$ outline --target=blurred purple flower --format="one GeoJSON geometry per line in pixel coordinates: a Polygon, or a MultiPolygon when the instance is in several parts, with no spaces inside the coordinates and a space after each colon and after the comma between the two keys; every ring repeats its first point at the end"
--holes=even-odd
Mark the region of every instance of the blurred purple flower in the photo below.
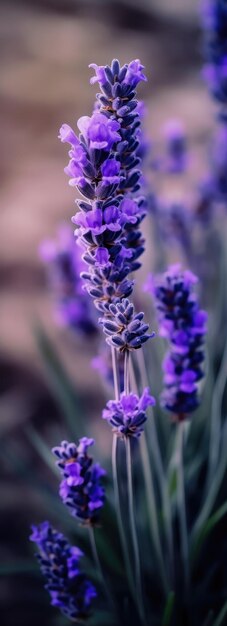
{"type": "Polygon", "coordinates": [[[42,243],[40,247],[40,254],[47,267],[49,283],[53,294],[55,305],[55,317],[58,323],[89,336],[97,333],[97,321],[88,296],[83,289],[83,282],[80,276],[81,272],[86,266],[81,259],[81,255],[70,228],[68,225],[62,225],[58,230],[58,235],[56,240],[47,240],[42,243]]]}
{"type": "Polygon", "coordinates": [[[47,581],[44,588],[49,592],[51,599],[51,604],[59,608],[63,614],[73,621],[86,621],[90,614],[91,604],[92,600],[97,596],[96,591],[92,583],[87,579],[85,574],[80,569],[79,562],[84,553],[77,547],[70,545],[64,535],[58,532],[46,521],[37,526],[32,526],[32,533],[29,539],[36,543],[38,549],[37,558],[39,562],[41,571],[47,581]]]}

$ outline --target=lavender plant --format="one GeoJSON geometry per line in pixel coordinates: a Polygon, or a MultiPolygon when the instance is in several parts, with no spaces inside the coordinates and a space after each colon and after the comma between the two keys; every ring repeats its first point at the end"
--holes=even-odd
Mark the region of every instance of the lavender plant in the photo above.
{"type": "MultiPolygon", "coordinates": [[[[84,535],[89,536],[93,558],[93,570],[90,575],[97,589],[79,569],[80,548],[71,547],[65,538],[46,522],[33,530],[31,539],[37,543],[41,568],[53,603],[72,621],[93,624],[180,626],[223,626],[227,615],[225,553],[227,545],[225,535],[215,555],[216,524],[221,521],[227,510],[225,477],[226,473],[226,425],[221,415],[222,401],[226,378],[226,359],[215,384],[212,411],[219,410],[218,428],[212,429],[215,419],[204,399],[199,413],[201,398],[201,381],[206,370],[204,345],[207,331],[207,313],[200,308],[196,275],[178,265],[170,266],[164,274],[153,278],[148,285],[157,308],[158,336],[151,332],[142,312],[136,312],[132,299],[135,272],[139,269],[145,243],[141,228],[149,204],[140,193],[142,178],[140,169],[141,109],[136,96],[137,84],[146,80],[144,68],[138,59],[122,66],[114,59],[110,66],[90,65],[95,72],[90,84],[98,83],[99,90],[92,115],[80,118],[78,122],[79,135],[67,123],[62,126],[59,136],[62,142],[70,145],[70,161],[65,171],[81,196],[77,201],[78,211],[72,219],[75,225],[75,250],[80,250],[85,267],[76,279],[84,284],[82,301],[90,296],[101,315],[98,323],[112,360],[113,398],[107,401],[101,417],[112,427],[112,491],[110,463],[106,471],[92,459],[88,451],[94,440],[83,436],[78,443],[64,441],[52,449],[62,478],[59,495],[74,521],[82,525],[77,537],[85,542],[87,558],[90,551],[84,535]],[[154,398],[148,387],[157,343],[163,341],[169,344],[162,364],[164,390],[154,398]],[[212,530],[214,539],[207,551],[207,540],[212,530]],[[102,484],[106,473],[106,489],[102,484]],[[112,541],[116,547],[112,556],[112,541]]],[[[175,174],[184,171],[186,162],[184,135],[175,128],[168,147],[168,169],[175,174]]],[[[74,271],[71,260],[74,253],[72,248],[66,264],[74,283],[74,271]]],[[[53,263],[56,269],[56,251],[53,263]]]]}

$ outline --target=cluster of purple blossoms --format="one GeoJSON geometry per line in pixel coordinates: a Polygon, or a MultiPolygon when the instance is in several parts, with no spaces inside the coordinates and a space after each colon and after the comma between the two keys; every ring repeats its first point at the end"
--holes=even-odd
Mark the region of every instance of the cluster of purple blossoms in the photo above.
{"type": "Polygon", "coordinates": [[[144,249],[144,241],[140,231],[140,225],[145,215],[143,197],[132,197],[132,193],[137,193],[140,187],[140,179],[141,173],[138,167],[140,160],[137,154],[139,143],[140,118],[135,90],[138,82],[145,79],[142,66],[138,60],[125,65],[121,68],[118,61],[114,60],[110,66],[103,67],[91,64],[97,75],[91,79],[91,83],[98,82],[102,93],[97,94],[98,104],[91,117],[83,117],[77,122],[80,133],[79,138],[68,125],[64,124],[60,131],[60,139],[71,144],[69,164],[65,171],[71,176],[70,184],[75,185],[85,199],[76,201],[80,210],[72,219],[77,226],[76,238],[84,250],[83,258],[88,267],[82,274],[88,293],[94,298],[95,306],[102,312],[106,313],[106,305],[119,301],[131,294],[133,287],[133,281],[128,275],[140,266],[138,259],[144,249]]]}
{"type": "Polygon", "coordinates": [[[104,334],[108,336],[106,341],[110,345],[122,352],[134,350],[140,348],[146,341],[154,336],[154,333],[147,333],[149,326],[143,322],[144,314],[143,312],[135,314],[134,305],[126,298],[114,304],[109,305],[107,312],[107,316],[100,319],[100,323],[103,327],[104,334]],[[108,319],[108,312],[110,316],[108,319]]]}
{"type": "Polygon", "coordinates": [[[94,444],[94,440],[84,437],[79,440],[78,445],[64,441],[57,447],[53,448],[53,453],[58,459],[56,463],[59,468],[63,478],[60,484],[59,494],[64,504],[69,507],[71,515],[75,517],[83,524],[96,525],[99,520],[100,511],[104,504],[105,496],[105,492],[100,480],[105,474],[105,470],[97,463],[93,464],[93,459],[89,456],[87,451],[90,446],[94,444]]]}
{"type": "Polygon", "coordinates": [[[79,562],[84,553],[78,548],[70,545],[64,535],[53,529],[49,522],[44,522],[38,526],[32,526],[32,533],[29,539],[37,544],[38,552],[36,555],[40,565],[41,571],[47,581],[45,588],[49,593],[51,598],[51,604],[59,608],[63,614],[73,621],[84,621],[89,617],[92,600],[97,596],[96,591],[91,582],[87,580],[86,576],[80,569],[79,562]]]}
{"type": "Polygon", "coordinates": [[[130,437],[139,437],[143,431],[143,427],[146,420],[147,419],[146,412],[147,407],[155,405],[155,399],[150,394],[148,388],[145,388],[141,397],[140,398],[135,394],[132,393],[128,394],[122,393],[119,401],[116,400],[107,402],[106,408],[103,411],[102,415],[103,419],[107,420],[112,427],[114,432],[121,438],[130,437]]]}
{"type": "Polygon", "coordinates": [[[89,336],[97,333],[97,322],[95,314],[89,298],[83,289],[83,282],[80,276],[81,271],[84,269],[85,265],[81,258],[81,254],[78,247],[75,243],[73,234],[69,226],[65,224],[59,228],[57,240],[47,240],[43,242],[40,248],[40,253],[43,260],[47,266],[48,274],[48,279],[54,299],[55,307],[55,317],[58,323],[89,336]]]}
{"type": "Polygon", "coordinates": [[[205,61],[204,76],[210,91],[219,106],[218,117],[219,124],[213,144],[211,154],[211,171],[209,184],[210,196],[216,201],[226,203],[227,197],[227,151],[226,147],[227,131],[227,5],[225,0],[205,0],[202,5],[202,17],[204,29],[205,57],[205,61]]]}
{"type": "Polygon", "coordinates": [[[165,389],[162,395],[162,404],[170,411],[175,414],[175,419],[179,421],[185,419],[185,415],[197,408],[198,404],[198,382],[203,376],[202,364],[204,359],[204,353],[203,344],[206,331],[207,313],[199,308],[196,295],[193,291],[193,287],[198,279],[189,271],[182,271],[179,265],[170,266],[166,273],[153,282],[150,286],[156,302],[160,327],[160,334],[167,339],[170,344],[170,349],[166,356],[163,364],[165,389]]]}
{"type": "Polygon", "coordinates": [[[117,59],[112,61],[111,67],[107,66],[98,66],[94,63],[89,66],[94,69],[96,75],[91,79],[90,83],[98,82],[101,92],[97,94],[98,102],[101,111],[105,113],[109,118],[117,120],[120,124],[119,132],[121,139],[117,146],[117,151],[124,176],[121,187],[121,191],[128,193],[130,191],[134,192],[140,189],[139,184],[141,173],[138,167],[140,160],[138,157],[138,151],[140,147],[140,124],[141,108],[135,97],[137,84],[141,81],[147,81],[146,77],[143,71],[144,67],[138,59],[131,62],[121,67],[117,59]]]}

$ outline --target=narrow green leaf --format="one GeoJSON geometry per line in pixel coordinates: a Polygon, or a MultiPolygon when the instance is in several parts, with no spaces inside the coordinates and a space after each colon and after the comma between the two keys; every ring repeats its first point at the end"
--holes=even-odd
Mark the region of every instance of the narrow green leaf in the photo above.
{"type": "MultiPolygon", "coordinates": [[[[98,532],[98,528],[96,534],[96,539],[99,553],[101,559],[112,571],[115,570],[115,572],[118,576],[122,575],[122,566],[119,555],[116,550],[116,548],[111,542],[111,535],[108,531],[110,531],[110,528],[105,529],[104,525],[101,529],[101,532],[98,532]]],[[[115,527],[115,533],[117,533],[117,529],[115,527]]]]}
{"type": "Polygon", "coordinates": [[[175,594],[174,592],[170,592],[168,595],[164,612],[162,620],[162,626],[168,626],[170,625],[173,612],[173,610],[175,599],[175,594]]]}
{"type": "Polygon", "coordinates": [[[225,624],[226,624],[226,619],[225,619],[227,615],[227,601],[226,601],[219,614],[217,618],[213,624],[213,626],[221,626],[225,624]]]}
{"type": "Polygon", "coordinates": [[[169,482],[169,493],[171,497],[175,497],[176,496],[177,486],[177,472],[175,467],[170,473],[169,482]]]}
{"type": "Polygon", "coordinates": [[[225,502],[204,524],[201,529],[194,547],[192,558],[194,560],[197,558],[198,554],[203,542],[210,533],[214,528],[219,521],[227,514],[227,502],[225,502]]]}
{"type": "Polygon", "coordinates": [[[210,434],[209,463],[208,468],[207,489],[209,489],[213,481],[214,474],[217,468],[219,452],[220,452],[222,421],[222,403],[227,381],[227,340],[226,340],[221,364],[214,387],[212,397],[211,413],[210,434]]]}
{"type": "Polygon", "coordinates": [[[108,612],[104,611],[95,611],[95,613],[89,620],[89,626],[108,626],[114,626],[116,623],[113,616],[108,612]]]}
{"type": "Polygon", "coordinates": [[[210,626],[212,625],[213,615],[214,617],[213,611],[210,611],[206,619],[205,618],[205,622],[203,622],[202,626],[210,626]]]}
{"type": "Polygon", "coordinates": [[[191,541],[192,545],[192,553],[193,553],[195,545],[200,534],[202,528],[204,524],[207,520],[213,508],[220,488],[227,468],[227,457],[226,453],[227,437],[227,424],[226,422],[223,429],[222,438],[222,445],[221,452],[217,469],[213,478],[213,482],[208,493],[207,494],[200,512],[195,523],[192,533],[192,537],[191,541]]]}
{"type": "MultiPolygon", "coordinates": [[[[81,400],[75,392],[72,381],[70,379],[51,341],[44,331],[40,326],[36,326],[35,330],[38,346],[44,362],[48,375],[50,384],[54,394],[67,420],[69,431],[72,436],[78,438],[81,434],[78,429],[78,425],[82,414],[84,417],[84,408],[81,407],[81,400]]],[[[86,434],[86,420],[83,419],[83,434],[86,434]]]]}
{"type": "Polygon", "coordinates": [[[25,429],[25,432],[29,440],[32,444],[40,456],[44,461],[47,465],[51,469],[53,473],[59,477],[59,471],[56,466],[54,462],[54,460],[49,448],[43,439],[30,423],[25,429]]]}

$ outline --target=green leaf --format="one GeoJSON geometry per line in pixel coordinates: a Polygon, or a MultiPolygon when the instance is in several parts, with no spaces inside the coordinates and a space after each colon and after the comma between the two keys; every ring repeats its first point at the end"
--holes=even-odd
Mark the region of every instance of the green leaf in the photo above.
{"type": "Polygon", "coordinates": [[[117,623],[116,622],[114,618],[109,612],[103,611],[95,611],[95,614],[90,618],[88,622],[89,626],[108,626],[113,626],[117,623]]]}
{"type": "Polygon", "coordinates": [[[222,446],[218,465],[215,473],[213,477],[213,481],[209,491],[206,495],[204,502],[196,521],[192,532],[192,536],[191,540],[192,546],[192,553],[194,550],[194,546],[196,543],[202,527],[207,520],[214,506],[218,493],[223,481],[227,467],[227,457],[226,453],[227,439],[227,421],[224,425],[222,433],[222,446]]]}
{"type": "Polygon", "coordinates": [[[43,439],[30,423],[25,429],[25,432],[28,438],[40,456],[55,475],[59,476],[59,471],[57,468],[50,450],[48,446],[43,439]]]}
{"type": "Polygon", "coordinates": [[[38,346],[46,368],[50,384],[54,394],[62,410],[67,421],[70,434],[75,438],[81,437],[81,433],[79,432],[78,425],[81,420],[81,415],[83,415],[83,435],[86,435],[86,428],[84,416],[84,409],[81,405],[81,400],[75,392],[72,381],[70,379],[51,341],[44,331],[40,326],[36,326],[35,330],[38,346]]]}
{"type": "Polygon", "coordinates": [[[212,625],[213,615],[214,617],[213,611],[210,611],[206,619],[205,618],[205,622],[203,622],[202,626],[210,626],[212,625]]]}
{"type": "Polygon", "coordinates": [[[210,435],[209,461],[208,470],[208,477],[207,481],[208,491],[213,481],[214,474],[217,468],[218,460],[220,449],[222,429],[222,403],[227,381],[227,340],[226,340],[221,364],[216,381],[214,386],[212,398],[211,412],[210,435]]]}
{"type": "Polygon", "coordinates": [[[206,538],[214,528],[219,521],[227,514],[227,501],[209,518],[208,518],[202,527],[195,543],[192,555],[192,559],[195,560],[202,545],[202,544],[206,538]]]}
{"type": "Polygon", "coordinates": [[[227,623],[225,619],[227,615],[227,601],[226,601],[221,610],[217,618],[213,624],[213,626],[221,626],[227,623]]]}
{"type": "MultiPolygon", "coordinates": [[[[103,534],[103,528],[101,533],[96,533],[96,537],[98,549],[102,561],[104,561],[109,568],[120,576],[122,573],[122,567],[119,558],[118,554],[116,553],[111,545],[111,540],[110,536],[103,534]]],[[[116,531],[117,533],[117,528],[116,531]]]]}
{"type": "Polygon", "coordinates": [[[177,472],[176,468],[172,468],[174,469],[170,472],[169,483],[169,493],[171,497],[174,497],[176,495],[177,487],[177,472]]]}
{"type": "Polygon", "coordinates": [[[175,594],[174,592],[170,592],[168,595],[164,612],[162,620],[162,626],[168,626],[170,625],[173,612],[173,610],[175,599],[175,594]]]}

